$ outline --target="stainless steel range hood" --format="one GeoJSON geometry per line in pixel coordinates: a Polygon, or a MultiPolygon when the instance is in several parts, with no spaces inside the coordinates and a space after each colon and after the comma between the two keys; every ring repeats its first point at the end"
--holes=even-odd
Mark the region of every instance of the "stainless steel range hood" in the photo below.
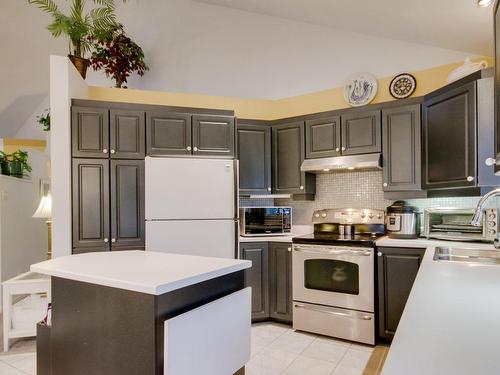
{"type": "Polygon", "coordinates": [[[375,169],[382,169],[381,157],[381,153],[372,153],[370,154],[366,154],[346,156],[331,157],[327,158],[309,159],[304,160],[301,166],[301,171],[316,173],[324,173],[333,172],[341,170],[375,169]]]}

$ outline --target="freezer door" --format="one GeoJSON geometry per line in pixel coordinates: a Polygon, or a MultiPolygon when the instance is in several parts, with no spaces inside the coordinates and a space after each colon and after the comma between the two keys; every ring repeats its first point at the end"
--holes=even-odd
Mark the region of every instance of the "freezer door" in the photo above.
{"type": "Polygon", "coordinates": [[[236,258],[236,239],[238,222],[234,220],[173,220],[169,221],[146,221],[146,251],[153,251],[214,257],[229,258],[236,258]]]}
{"type": "Polygon", "coordinates": [[[146,220],[217,219],[232,219],[237,217],[236,208],[237,193],[235,171],[235,164],[234,160],[179,158],[155,158],[147,157],[145,163],[145,197],[146,201],[145,212],[146,220]]]}

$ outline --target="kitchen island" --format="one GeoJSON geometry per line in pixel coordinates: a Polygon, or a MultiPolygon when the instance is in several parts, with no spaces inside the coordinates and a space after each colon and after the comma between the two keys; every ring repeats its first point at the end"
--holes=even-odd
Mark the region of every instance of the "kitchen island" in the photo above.
{"type": "Polygon", "coordinates": [[[51,375],[139,375],[182,375],[186,374],[227,375],[244,372],[244,366],[250,356],[250,289],[244,287],[244,271],[252,262],[236,260],[139,251],[92,253],[62,257],[32,265],[31,271],[52,276],[52,320],[50,328],[51,375]]]}
{"type": "Polygon", "coordinates": [[[381,375],[468,375],[472,374],[491,375],[500,374],[500,363],[498,352],[500,345],[500,266],[440,261],[433,261],[436,246],[445,246],[459,248],[474,248],[494,250],[493,246],[489,244],[426,240],[396,240],[384,238],[376,242],[378,246],[413,247],[426,247],[425,255],[393,340],[381,375]]]}

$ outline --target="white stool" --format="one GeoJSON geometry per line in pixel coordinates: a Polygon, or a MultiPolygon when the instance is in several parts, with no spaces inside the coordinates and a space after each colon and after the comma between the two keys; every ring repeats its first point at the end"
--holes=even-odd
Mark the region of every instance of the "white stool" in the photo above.
{"type": "MultiPolygon", "coordinates": [[[[17,329],[13,329],[14,309],[14,301],[13,296],[18,295],[47,294],[47,303],[51,301],[51,289],[50,276],[43,275],[32,272],[26,272],[2,283],[3,289],[3,348],[4,352],[9,351],[9,339],[25,337],[32,337],[36,336],[36,322],[28,327],[23,326],[17,329]]],[[[46,306],[45,306],[43,315],[45,316],[46,306]]]]}

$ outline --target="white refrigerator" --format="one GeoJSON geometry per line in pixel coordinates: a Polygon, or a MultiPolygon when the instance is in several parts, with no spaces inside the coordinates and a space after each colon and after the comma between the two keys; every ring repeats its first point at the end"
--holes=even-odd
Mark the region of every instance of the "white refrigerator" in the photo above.
{"type": "Polygon", "coordinates": [[[146,251],[153,251],[228,258],[236,258],[238,243],[238,197],[237,160],[180,158],[147,157],[145,161],[145,206],[146,228],[146,251]]]}

